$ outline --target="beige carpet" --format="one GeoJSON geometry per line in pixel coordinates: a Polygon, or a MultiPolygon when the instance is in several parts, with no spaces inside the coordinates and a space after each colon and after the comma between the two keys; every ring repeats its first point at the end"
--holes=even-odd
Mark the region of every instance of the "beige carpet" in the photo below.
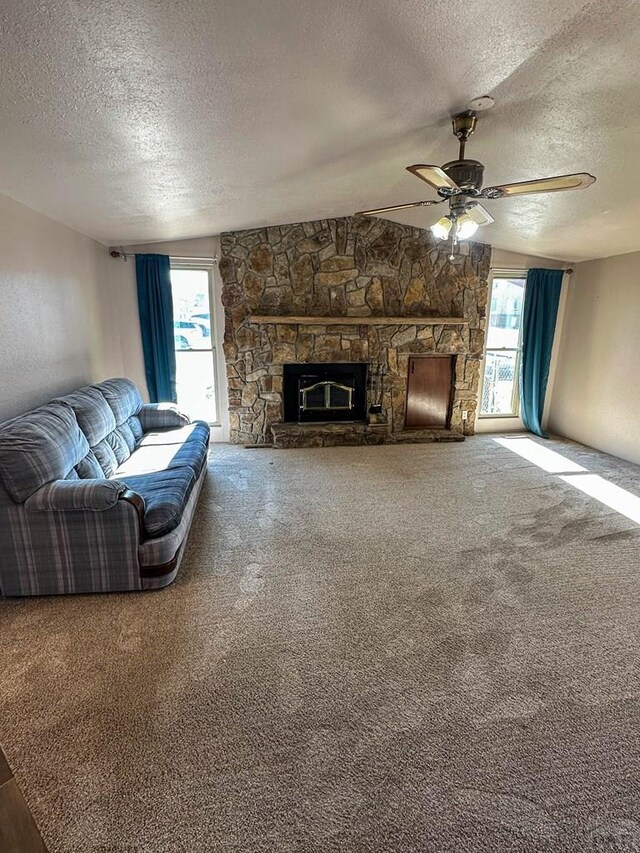
{"type": "MultiPolygon", "coordinates": [[[[640,525],[484,436],[461,444],[283,451],[216,448],[185,561],[176,584],[161,593],[0,601],[0,739],[52,853],[107,851],[218,853],[413,853],[640,851],[640,716],[639,709],[640,525]]],[[[640,469],[575,445],[553,441],[552,448],[640,496],[640,469]]]]}

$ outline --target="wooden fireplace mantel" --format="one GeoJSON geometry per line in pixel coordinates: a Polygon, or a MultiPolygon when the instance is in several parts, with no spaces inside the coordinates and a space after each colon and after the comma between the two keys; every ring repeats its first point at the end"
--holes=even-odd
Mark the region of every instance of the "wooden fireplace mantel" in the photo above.
{"type": "Polygon", "coordinates": [[[252,324],[277,324],[326,326],[331,325],[348,325],[352,326],[363,325],[420,325],[424,326],[439,325],[469,326],[469,321],[458,317],[396,317],[374,316],[287,316],[251,315],[248,321],[252,324]]]}

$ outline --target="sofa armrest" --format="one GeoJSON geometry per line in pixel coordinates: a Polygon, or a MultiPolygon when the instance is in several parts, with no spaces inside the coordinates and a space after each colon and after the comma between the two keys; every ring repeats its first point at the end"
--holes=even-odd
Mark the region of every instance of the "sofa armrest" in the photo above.
{"type": "Polygon", "coordinates": [[[144,404],[138,414],[142,427],[145,432],[150,430],[159,429],[179,428],[187,425],[191,423],[190,418],[185,414],[179,411],[176,405],[171,403],[151,403],[144,404]]]}
{"type": "Polygon", "coordinates": [[[116,480],[96,479],[86,479],[82,480],[61,480],[46,484],[39,489],[24,502],[26,510],[47,511],[57,511],[80,510],[103,511],[110,509],[122,498],[126,498],[127,486],[123,483],[116,480]]]}
{"type": "Polygon", "coordinates": [[[22,503],[7,502],[0,505],[0,586],[3,595],[42,595],[85,592],[91,593],[142,589],[142,583],[139,550],[144,539],[141,516],[144,510],[143,499],[116,481],[58,481],[48,484],[22,503]]]}

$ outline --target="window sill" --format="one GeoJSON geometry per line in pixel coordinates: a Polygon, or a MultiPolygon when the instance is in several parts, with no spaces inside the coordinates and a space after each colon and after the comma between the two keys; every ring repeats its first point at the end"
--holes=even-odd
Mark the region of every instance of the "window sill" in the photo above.
{"type": "Polygon", "coordinates": [[[478,420],[487,420],[502,419],[506,420],[511,419],[520,419],[520,414],[509,413],[511,414],[482,414],[478,415],[478,420]]]}

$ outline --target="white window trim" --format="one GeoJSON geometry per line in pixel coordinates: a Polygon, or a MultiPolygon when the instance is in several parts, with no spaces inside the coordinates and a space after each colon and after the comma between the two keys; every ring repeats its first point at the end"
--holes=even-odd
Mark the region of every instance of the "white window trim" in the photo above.
{"type": "Polygon", "coordinates": [[[213,274],[214,261],[206,259],[170,257],[170,268],[178,270],[203,270],[208,272],[208,283],[211,332],[210,330],[211,350],[191,350],[195,352],[211,352],[213,363],[214,395],[215,408],[217,420],[208,422],[210,427],[221,427],[220,412],[220,398],[217,361],[218,345],[217,325],[215,315],[215,298],[213,274]]]}
{"type": "MultiPolygon", "coordinates": [[[[515,370],[515,377],[512,402],[512,412],[500,414],[492,413],[483,414],[480,410],[482,401],[484,384],[487,351],[500,351],[500,348],[487,347],[488,332],[493,288],[493,284],[496,279],[525,279],[525,299],[526,297],[526,289],[527,269],[491,269],[489,279],[488,306],[483,354],[481,375],[479,387],[478,421],[498,420],[503,421],[521,421],[520,410],[519,381],[519,375],[522,353],[522,323],[520,323],[515,370]]],[[[514,348],[501,348],[510,351],[514,351],[514,348]]]]}

